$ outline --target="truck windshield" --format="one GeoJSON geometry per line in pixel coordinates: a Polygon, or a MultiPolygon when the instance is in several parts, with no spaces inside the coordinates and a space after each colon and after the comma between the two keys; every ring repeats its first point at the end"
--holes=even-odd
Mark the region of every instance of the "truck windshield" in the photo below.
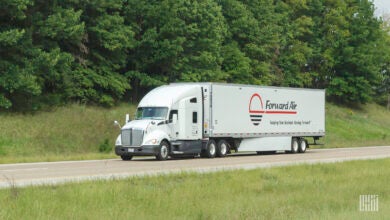
{"type": "Polygon", "coordinates": [[[140,107],[137,109],[136,116],[136,120],[147,119],[165,119],[167,115],[168,111],[168,108],[166,107],[140,107]]]}

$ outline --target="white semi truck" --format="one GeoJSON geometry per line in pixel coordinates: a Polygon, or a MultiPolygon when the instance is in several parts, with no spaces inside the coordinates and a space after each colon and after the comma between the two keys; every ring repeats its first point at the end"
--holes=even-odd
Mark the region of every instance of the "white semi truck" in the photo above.
{"type": "Polygon", "coordinates": [[[115,143],[115,153],[124,160],[131,160],[133,156],[140,156],[153,155],[159,160],[165,160],[170,156],[198,156],[210,158],[217,157],[223,157],[233,151],[237,152],[252,151],[260,153],[283,151],[294,153],[304,153],[309,144],[306,138],[312,137],[314,142],[325,135],[325,90],[272,87],[232,84],[208,83],[174,83],[152,89],[139,103],[134,120],[129,120],[128,114],[125,123],[115,143]]]}

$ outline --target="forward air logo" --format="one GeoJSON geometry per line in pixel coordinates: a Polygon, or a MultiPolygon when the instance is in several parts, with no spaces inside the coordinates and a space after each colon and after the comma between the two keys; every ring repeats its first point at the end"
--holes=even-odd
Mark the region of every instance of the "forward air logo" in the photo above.
{"type": "Polygon", "coordinates": [[[274,103],[270,100],[266,100],[266,105],[264,109],[263,101],[261,97],[258,93],[254,93],[251,98],[249,104],[249,113],[251,121],[252,121],[253,125],[258,126],[262,120],[263,119],[263,115],[270,114],[279,114],[286,115],[297,114],[297,104],[293,101],[288,101],[284,103],[274,103]]]}
{"type": "Polygon", "coordinates": [[[259,94],[255,93],[256,94],[253,94],[250,100],[249,107],[249,112],[252,123],[256,126],[258,126],[260,123],[262,119],[264,111],[263,110],[263,103],[261,98],[259,94]]]}

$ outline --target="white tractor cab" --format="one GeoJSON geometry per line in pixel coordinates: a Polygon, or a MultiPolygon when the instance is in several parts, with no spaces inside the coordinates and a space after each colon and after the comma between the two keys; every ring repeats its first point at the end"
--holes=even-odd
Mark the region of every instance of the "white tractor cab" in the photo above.
{"type": "Polygon", "coordinates": [[[135,119],[126,123],[121,129],[121,133],[116,140],[115,151],[123,160],[129,160],[134,156],[142,156],[153,155],[159,160],[164,160],[173,155],[197,155],[201,152],[208,140],[203,140],[202,132],[203,118],[203,106],[204,92],[201,85],[173,84],[174,85],[162,86],[157,88],[148,93],[140,102],[135,115],[135,119]]]}
{"type": "Polygon", "coordinates": [[[130,121],[127,114],[126,123],[121,129],[121,133],[117,138],[115,144],[115,153],[124,160],[131,160],[133,156],[155,156],[159,160],[165,160],[169,157],[200,156],[209,158],[226,156],[231,150],[240,151],[255,151],[260,154],[278,151],[285,151],[295,153],[304,153],[309,146],[305,137],[312,137],[315,141],[325,135],[325,91],[321,90],[255,86],[245,85],[209,83],[176,83],[155,88],[142,98],[137,109],[134,120],[130,121]]]}

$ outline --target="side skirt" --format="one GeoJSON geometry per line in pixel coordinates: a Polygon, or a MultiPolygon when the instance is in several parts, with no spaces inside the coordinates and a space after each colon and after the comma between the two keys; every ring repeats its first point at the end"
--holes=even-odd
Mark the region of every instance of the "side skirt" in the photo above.
{"type": "Polygon", "coordinates": [[[239,145],[238,150],[239,152],[246,151],[276,151],[287,150],[291,150],[291,143],[292,137],[265,137],[263,138],[246,138],[242,140],[240,146],[239,145]]]}
{"type": "Polygon", "coordinates": [[[171,154],[175,155],[186,154],[197,154],[201,153],[203,144],[203,141],[201,140],[179,140],[171,142],[171,154]]]}

